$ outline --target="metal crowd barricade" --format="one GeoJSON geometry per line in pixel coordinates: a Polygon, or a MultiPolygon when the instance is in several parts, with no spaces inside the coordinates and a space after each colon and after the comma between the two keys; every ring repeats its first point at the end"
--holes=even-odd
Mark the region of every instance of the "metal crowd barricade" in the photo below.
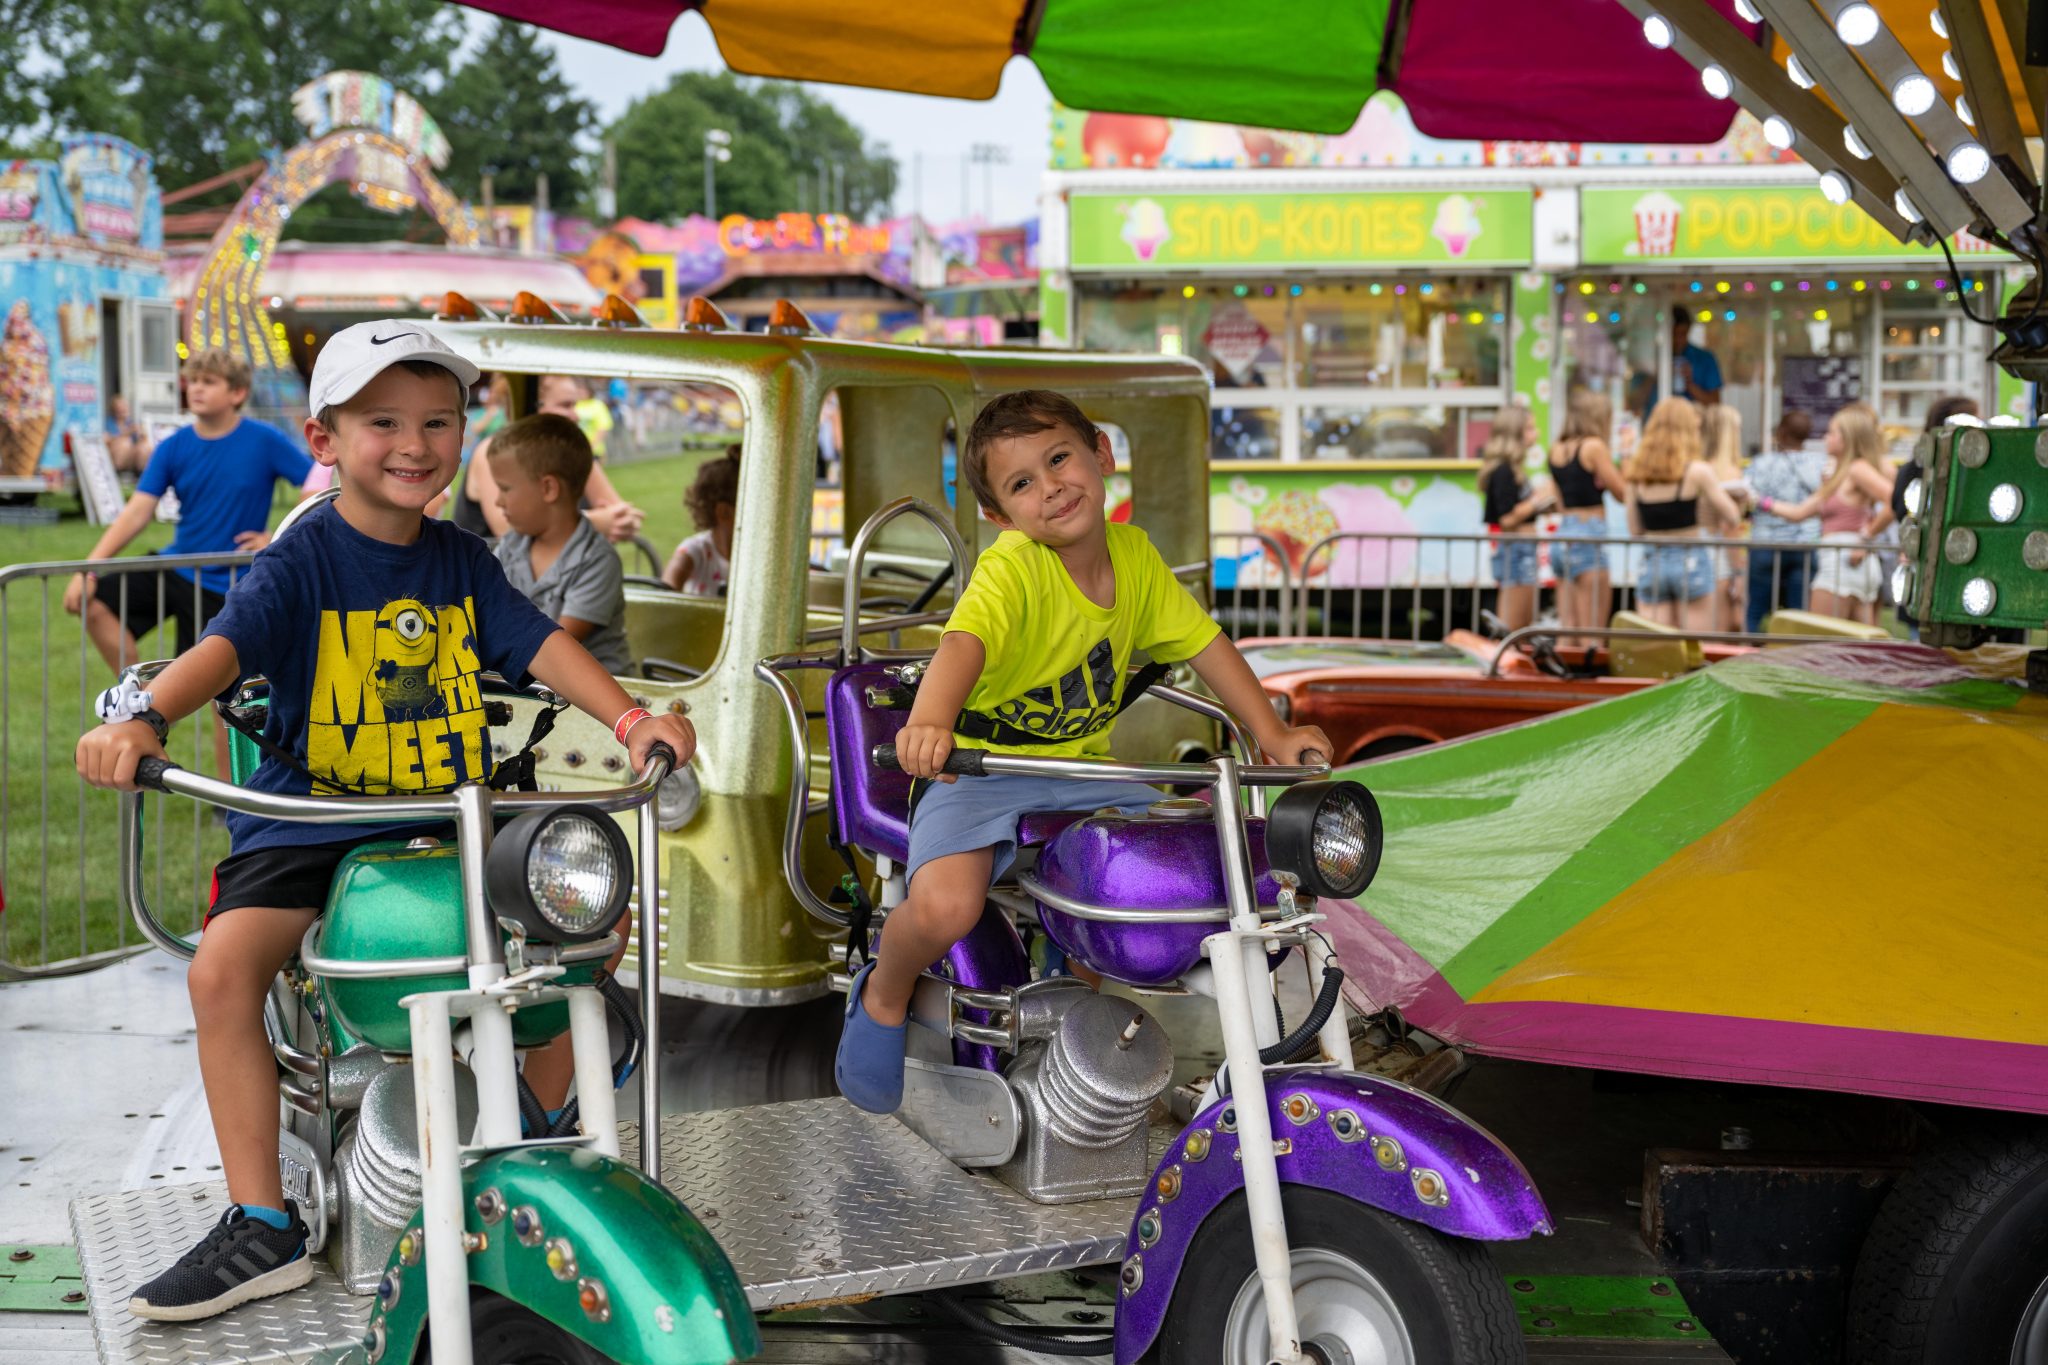
{"type": "MultiPolygon", "coordinates": [[[[168,570],[226,568],[232,584],[254,559],[251,553],[131,556],[111,560],[32,563],[0,567],[0,898],[0,979],[48,976],[83,970],[145,948],[120,910],[116,890],[116,793],[89,787],[76,773],[72,755],[80,734],[99,723],[93,700],[116,680],[86,632],[84,611],[76,618],[63,612],[62,596],[73,575],[88,570],[116,582],[118,611],[152,593],[160,619],[168,616],[168,570]]],[[[165,920],[184,932],[198,929],[210,898],[212,866],[227,852],[226,832],[201,803],[192,803],[190,828],[161,812],[150,831],[145,874],[154,880],[154,900],[168,910],[165,920]]],[[[215,768],[214,719],[207,715],[182,722],[173,729],[169,750],[173,760],[209,774],[215,768]]],[[[140,643],[143,657],[166,657],[175,648],[168,620],[140,643]]]]}
{"type": "MultiPolygon", "coordinates": [[[[1441,638],[1450,629],[1480,630],[1499,585],[1492,570],[1495,548],[1515,541],[1536,546],[1538,563],[1536,618],[1558,612],[1561,584],[1555,570],[1567,548],[1596,547],[1603,558],[1611,587],[1607,610],[1638,609],[1637,588],[1652,548],[1678,546],[1709,551],[1715,588],[1732,572],[1747,583],[1746,554],[1757,550],[1777,552],[1843,552],[1855,547],[1714,537],[1672,540],[1649,537],[1539,534],[1337,532],[1310,544],[1294,569],[1295,584],[1292,633],[1315,637],[1441,638]]],[[[1782,601],[1787,553],[1771,559],[1771,601],[1782,601]]],[[[1887,547],[1873,544],[1866,552],[1883,555],[1887,547]]],[[[1605,611],[1599,620],[1575,624],[1605,625],[1605,611]]]]}
{"type": "Polygon", "coordinates": [[[1211,532],[1210,539],[1214,594],[1213,614],[1233,639],[1264,635],[1290,635],[1295,584],[1286,549],[1276,537],[1259,531],[1211,532]]]}

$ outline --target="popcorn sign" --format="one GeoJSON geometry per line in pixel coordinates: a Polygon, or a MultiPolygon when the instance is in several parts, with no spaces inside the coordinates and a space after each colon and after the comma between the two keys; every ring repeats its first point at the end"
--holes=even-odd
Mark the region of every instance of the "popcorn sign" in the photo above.
{"type": "Polygon", "coordinates": [[[1641,196],[1632,207],[1637,237],[1628,253],[1643,256],[1671,256],[1675,248],[1682,207],[1674,197],[1659,191],[1641,196]]]}

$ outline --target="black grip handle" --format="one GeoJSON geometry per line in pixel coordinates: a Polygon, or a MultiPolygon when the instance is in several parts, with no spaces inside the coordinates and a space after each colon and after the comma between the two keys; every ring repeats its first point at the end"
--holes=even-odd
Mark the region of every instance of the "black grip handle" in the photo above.
{"type": "Polygon", "coordinates": [[[658,741],[649,748],[648,757],[650,762],[656,758],[666,758],[671,773],[680,766],[676,751],[668,743],[658,741]]]}
{"type": "Polygon", "coordinates": [[[137,786],[161,792],[168,790],[163,781],[164,774],[181,766],[164,759],[146,755],[138,760],[134,780],[137,786]]]}
{"type": "MultiPolygon", "coordinates": [[[[983,761],[987,752],[980,749],[956,749],[950,752],[942,768],[942,772],[953,775],[981,777],[986,775],[983,761]]],[[[892,772],[902,771],[894,744],[883,744],[875,747],[870,755],[877,769],[892,772]]]]}

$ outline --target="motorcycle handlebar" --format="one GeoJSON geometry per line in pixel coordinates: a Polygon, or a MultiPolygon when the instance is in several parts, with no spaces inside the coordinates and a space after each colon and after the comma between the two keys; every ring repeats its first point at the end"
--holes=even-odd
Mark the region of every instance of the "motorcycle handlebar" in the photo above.
{"type": "Polygon", "coordinates": [[[177,770],[179,766],[164,759],[147,755],[138,760],[134,776],[134,780],[137,786],[160,792],[168,793],[169,789],[163,777],[168,772],[177,770]]]}
{"type": "MultiPolygon", "coordinates": [[[[1122,781],[1208,788],[1218,781],[1218,768],[1210,764],[1174,763],[1125,763],[1111,760],[1056,758],[1008,754],[978,749],[954,749],[941,770],[958,776],[1027,775],[1089,781],[1122,781]]],[[[1280,786],[1327,777],[1328,769],[1323,766],[1244,765],[1236,769],[1237,780],[1243,785],[1280,786]]],[[[895,744],[882,744],[870,750],[870,760],[884,771],[901,771],[895,744]]]]}
{"type": "MultiPolygon", "coordinates": [[[[946,774],[978,777],[987,775],[984,764],[986,753],[982,749],[955,749],[949,753],[941,769],[946,774]]],[[[892,772],[902,772],[895,745],[891,744],[877,745],[873,752],[873,761],[880,770],[892,772]]]]}

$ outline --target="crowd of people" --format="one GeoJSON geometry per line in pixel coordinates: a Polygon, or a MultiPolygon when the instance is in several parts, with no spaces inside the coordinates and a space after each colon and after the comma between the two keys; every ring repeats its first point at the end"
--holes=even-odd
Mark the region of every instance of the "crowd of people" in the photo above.
{"type": "MultiPolygon", "coordinates": [[[[1561,627],[1600,626],[1614,600],[1609,548],[1599,542],[1623,529],[1609,526],[1608,497],[1624,505],[1627,535],[1644,543],[1625,552],[1636,611],[1657,623],[1694,631],[1757,632],[1773,610],[1803,610],[1882,628],[1888,595],[1882,559],[1892,550],[1888,531],[1905,516],[1904,491],[1920,472],[1916,464],[1892,465],[1877,412],[1864,402],[1850,402],[1830,415],[1817,444],[1810,414],[1787,409],[1755,458],[1746,458],[1741,416],[1689,373],[1685,388],[1653,406],[1632,455],[1617,463],[1608,442],[1613,413],[1607,397],[1588,388],[1574,391],[1556,450],[1541,452],[1528,408],[1517,404],[1501,409],[1481,453],[1480,488],[1493,547],[1498,618],[1510,631],[1535,620],[1544,567],[1539,549],[1546,542],[1561,627]],[[1554,514],[1555,530],[1547,539],[1537,534],[1554,514]],[[1740,548],[1700,543],[1740,539],[1740,548]]],[[[1931,405],[1926,429],[1980,422],[1975,401],[1951,396],[1931,405]]]]}

